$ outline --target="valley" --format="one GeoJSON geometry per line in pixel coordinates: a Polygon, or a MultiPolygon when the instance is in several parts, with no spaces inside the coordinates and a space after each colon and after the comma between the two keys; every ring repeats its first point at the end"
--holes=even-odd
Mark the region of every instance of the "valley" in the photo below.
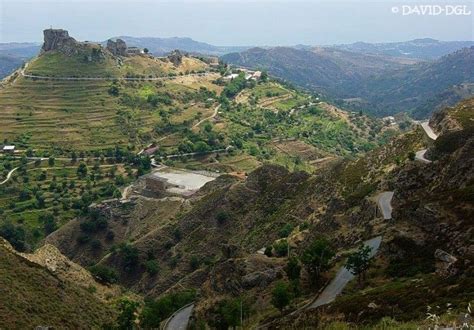
{"type": "MultiPolygon", "coordinates": [[[[369,328],[414,329],[471,322],[469,305],[474,299],[472,232],[474,175],[474,98],[469,98],[434,113],[428,121],[417,122],[404,115],[384,119],[369,115],[370,111],[352,111],[324,93],[309,93],[276,78],[285,72],[305,79],[315,75],[329,88],[349,94],[362,81],[389,69],[402,74],[411,92],[417,93],[419,75],[410,73],[422,69],[429,78],[440,63],[461,63],[460,75],[471,79],[464,65],[470,62],[470,49],[459,51],[465,61],[458,62],[459,54],[449,55],[431,64],[376,55],[355,57],[344,50],[314,50],[301,67],[278,64],[280,57],[289,58],[301,51],[294,49],[255,49],[227,58],[240,65],[212,64],[204,57],[177,51],[158,57],[115,40],[104,45],[76,41],[64,30],[48,29],[41,54],[3,80],[0,86],[0,137],[4,147],[0,159],[0,283],[8,298],[0,301],[0,328],[45,327],[204,329],[364,329],[369,328]],[[270,76],[258,66],[262,57],[269,65],[270,76]],[[340,67],[347,67],[354,64],[352,77],[340,67]],[[439,318],[426,318],[432,307],[439,318]],[[322,66],[314,66],[308,58],[324,62],[322,66]]],[[[387,88],[393,76],[383,82],[374,78],[371,91],[387,89],[388,94],[399,87],[387,88]]],[[[457,72],[453,72],[453,84],[458,82],[457,72]]]]}

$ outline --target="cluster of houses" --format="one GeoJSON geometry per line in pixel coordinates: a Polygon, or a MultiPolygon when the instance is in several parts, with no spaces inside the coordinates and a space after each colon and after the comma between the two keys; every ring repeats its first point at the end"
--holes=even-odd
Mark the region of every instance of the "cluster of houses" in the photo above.
{"type": "MultiPolygon", "coordinates": [[[[254,80],[258,81],[261,77],[262,73],[261,71],[254,71],[246,69],[239,69],[239,71],[244,73],[245,75],[245,79],[248,80],[254,80]]],[[[225,80],[229,81],[234,79],[238,77],[240,73],[232,73],[222,78],[225,80]]]]}

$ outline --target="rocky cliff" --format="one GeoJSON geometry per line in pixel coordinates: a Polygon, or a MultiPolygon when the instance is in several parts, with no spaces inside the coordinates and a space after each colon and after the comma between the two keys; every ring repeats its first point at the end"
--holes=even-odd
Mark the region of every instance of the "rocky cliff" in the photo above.
{"type": "Polygon", "coordinates": [[[107,43],[106,49],[112,53],[113,55],[120,56],[127,56],[127,46],[125,42],[121,39],[116,39],[116,41],[109,39],[107,43]]]}
{"type": "Polygon", "coordinates": [[[76,48],[79,43],[73,38],[69,36],[68,31],[61,29],[47,29],[43,31],[44,37],[44,43],[41,50],[44,52],[55,50],[59,50],[69,52],[76,48]]]}

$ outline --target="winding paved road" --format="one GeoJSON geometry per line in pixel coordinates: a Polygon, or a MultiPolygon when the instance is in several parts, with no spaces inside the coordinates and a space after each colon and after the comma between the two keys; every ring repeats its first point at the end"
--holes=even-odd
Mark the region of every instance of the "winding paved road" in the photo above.
{"type": "Polygon", "coordinates": [[[394,191],[386,191],[388,192],[383,192],[378,195],[377,198],[377,204],[384,217],[384,220],[391,220],[392,218],[392,210],[391,201],[394,195],[394,191]]]}
{"type": "MultiPolygon", "coordinates": [[[[308,309],[315,308],[332,302],[341,293],[344,288],[355,276],[344,266],[338,271],[335,277],[327,287],[323,291],[313,303],[306,308],[308,309]]],[[[382,240],[382,235],[363,242],[365,246],[369,246],[371,248],[370,255],[371,259],[375,255],[380,245],[382,240]]]]}
{"type": "Polygon", "coordinates": [[[183,308],[173,315],[171,317],[166,323],[164,327],[165,330],[186,330],[192,311],[194,307],[194,303],[183,308]]]}
{"type": "Polygon", "coordinates": [[[436,134],[430,126],[428,121],[424,121],[426,122],[421,122],[421,125],[424,130],[430,139],[435,140],[438,138],[438,134],[436,134]]]}
{"type": "Polygon", "coordinates": [[[417,151],[415,155],[415,159],[424,163],[431,163],[432,161],[426,158],[425,155],[427,151],[427,149],[422,149],[424,150],[417,151]]]}

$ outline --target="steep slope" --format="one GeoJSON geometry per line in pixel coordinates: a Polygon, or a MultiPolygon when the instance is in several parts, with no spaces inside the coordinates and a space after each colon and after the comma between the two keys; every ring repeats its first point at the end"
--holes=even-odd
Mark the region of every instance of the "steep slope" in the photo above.
{"type": "MultiPolygon", "coordinates": [[[[424,63],[414,66],[407,70],[394,71],[388,74],[366,82],[364,93],[369,101],[376,105],[376,112],[381,115],[390,113],[394,113],[404,111],[413,111],[420,118],[428,117],[430,113],[430,109],[425,106],[423,112],[421,108],[428,102],[438,94],[448,91],[455,86],[465,82],[473,84],[474,80],[474,71],[472,64],[474,61],[474,47],[470,48],[465,48],[454,53],[447,55],[432,63],[424,63]]],[[[448,102],[458,101],[458,99],[444,101],[448,102]]],[[[450,103],[447,105],[454,105],[454,103],[450,103]]]]}
{"type": "Polygon", "coordinates": [[[222,59],[226,62],[252,68],[259,68],[267,70],[274,75],[306,88],[320,92],[328,92],[333,95],[348,96],[352,94],[362,82],[364,78],[388,68],[393,69],[403,67],[399,60],[375,55],[369,55],[328,48],[316,48],[311,50],[302,50],[286,47],[267,48],[253,48],[245,52],[223,55],[222,59]]]}
{"type": "Polygon", "coordinates": [[[63,256],[53,247],[44,247],[43,252],[39,252],[34,255],[22,255],[15,252],[7,242],[0,240],[0,286],[2,290],[2,298],[0,302],[0,327],[5,328],[31,328],[39,326],[79,328],[84,327],[93,328],[100,327],[113,322],[116,317],[116,313],[110,303],[98,298],[91,288],[102,287],[92,279],[91,275],[79,278],[75,277],[67,278],[72,266],[75,271],[88,273],[77,265],[65,261],[63,256]],[[50,253],[45,254],[47,248],[50,253]]]}
{"type": "Polygon", "coordinates": [[[420,128],[406,134],[354,161],[336,161],[313,175],[302,172],[289,172],[280,166],[266,165],[252,172],[245,181],[223,176],[186,201],[175,198],[172,216],[167,218],[153,210],[163,208],[167,199],[136,196],[134,202],[117,207],[110,205],[101,207],[111,229],[126,232],[107,242],[106,230],[93,233],[91,239],[99,239],[105,248],[94,252],[88,244],[73,248],[68,244],[82,227],[80,223],[94,220],[87,217],[79,220],[68,232],[61,230],[47,239],[80,263],[98,263],[118,270],[122,284],[144,294],[158,296],[166,292],[194,288],[201,290],[200,298],[195,304],[194,318],[197,323],[218,327],[227,322],[222,308],[233,301],[244,300],[246,324],[250,326],[272,322],[271,326],[318,326],[338,319],[346,322],[374,324],[389,315],[395,322],[414,322],[419,325],[424,322],[426,306],[450,302],[455,313],[462,312],[472,297],[472,273],[470,240],[473,214],[472,185],[474,178],[472,117],[474,102],[472,98],[433,117],[432,126],[441,135],[433,144],[420,128]],[[331,264],[333,270],[324,274],[317,286],[311,286],[309,272],[302,270],[300,295],[283,315],[271,306],[271,293],[278,280],[288,281],[285,269],[287,248],[282,252],[278,247],[281,242],[288,241],[290,255],[300,258],[311,242],[325,236],[337,253],[331,264]],[[382,235],[382,244],[361,291],[359,286],[350,284],[329,308],[323,307],[321,314],[302,309],[344,262],[346,256],[364,240],[382,235]],[[392,220],[386,221],[376,210],[376,199],[380,191],[394,191],[392,220]],[[433,163],[424,163],[411,159],[410,153],[426,147],[433,163]],[[272,257],[263,256],[256,252],[266,247],[273,247],[272,257]],[[150,263],[159,265],[158,272],[150,272],[150,263]],[[155,230],[145,230],[152,222],[155,230]]]}
{"type": "Polygon", "coordinates": [[[230,63],[257,68],[265,68],[272,74],[315,92],[326,94],[337,101],[339,105],[357,110],[363,110],[379,116],[384,116],[402,112],[412,112],[419,118],[428,117],[433,110],[442,106],[451,105],[463,98],[466,93],[454,93],[458,85],[474,83],[474,74],[472,67],[474,47],[462,49],[431,62],[408,65],[403,59],[371,54],[352,53],[345,50],[317,48],[312,51],[287,48],[253,49],[240,53],[226,55],[221,58],[230,63]],[[444,94],[450,94],[451,97],[444,99],[439,98],[444,94]]]}

